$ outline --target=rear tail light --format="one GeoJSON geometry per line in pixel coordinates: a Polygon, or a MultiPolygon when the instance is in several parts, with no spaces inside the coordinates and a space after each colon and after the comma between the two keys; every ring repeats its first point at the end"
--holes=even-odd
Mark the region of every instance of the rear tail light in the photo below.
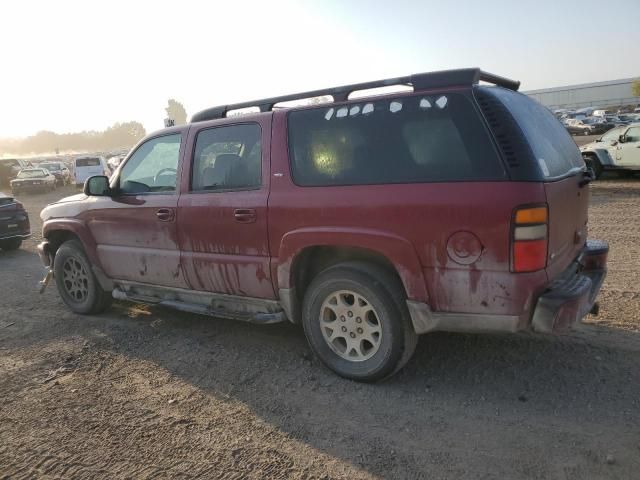
{"type": "Polygon", "coordinates": [[[536,207],[518,208],[514,213],[512,224],[511,251],[511,268],[513,272],[530,272],[543,269],[546,265],[548,242],[548,209],[546,205],[536,207]]]}

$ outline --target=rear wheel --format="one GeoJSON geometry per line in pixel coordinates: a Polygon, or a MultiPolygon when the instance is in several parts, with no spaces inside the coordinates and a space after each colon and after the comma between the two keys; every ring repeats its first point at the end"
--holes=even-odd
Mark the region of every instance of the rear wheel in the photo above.
{"type": "Polygon", "coordinates": [[[54,263],[54,276],[59,293],[62,299],[73,312],[84,314],[101,313],[111,304],[112,297],[110,293],[102,289],[93,272],[89,261],[80,242],[76,240],[69,240],[60,246],[55,256],[54,263]]]}
{"type": "Polygon", "coordinates": [[[405,301],[404,291],[398,280],[384,269],[364,263],[352,262],[332,267],[322,272],[313,280],[306,293],[303,305],[303,326],[311,348],[323,363],[339,375],[350,379],[369,382],[379,380],[394,374],[409,360],[415,349],[417,336],[411,324],[405,301]]]}
{"type": "Polygon", "coordinates": [[[11,238],[13,239],[0,240],[0,249],[7,251],[14,250],[18,249],[21,245],[23,241],[19,238],[11,238]]]}

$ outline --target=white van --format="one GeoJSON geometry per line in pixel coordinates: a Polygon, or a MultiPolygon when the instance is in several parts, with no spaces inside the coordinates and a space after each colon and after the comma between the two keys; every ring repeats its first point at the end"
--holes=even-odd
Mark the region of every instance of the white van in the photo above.
{"type": "Polygon", "coordinates": [[[87,179],[92,176],[99,175],[103,175],[110,176],[110,171],[106,161],[103,157],[97,156],[81,156],[74,159],[74,165],[75,181],[76,187],[82,187],[87,179]]]}

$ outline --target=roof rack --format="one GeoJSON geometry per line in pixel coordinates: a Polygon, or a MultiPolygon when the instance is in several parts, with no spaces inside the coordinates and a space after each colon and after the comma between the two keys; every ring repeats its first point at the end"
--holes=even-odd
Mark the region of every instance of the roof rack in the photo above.
{"type": "Polygon", "coordinates": [[[398,85],[414,86],[414,90],[421,90],[433,88],[462,85],[472,85],[477,84],[481,81],[490,83],[517,91],[520,86],[520,82],[483,71],[479,67],[423,73],[400,77],[322,89],[234,104],[213,107],[197,113],[192,117],[191,122],[198,122],[215,119],[224,118],[228,111],[252,107],[258,107],[261,112],[271,111],[276,103],[331,95],[335,101],[346,101],[350,93],[355,91],[387,86],[398,85]]]}

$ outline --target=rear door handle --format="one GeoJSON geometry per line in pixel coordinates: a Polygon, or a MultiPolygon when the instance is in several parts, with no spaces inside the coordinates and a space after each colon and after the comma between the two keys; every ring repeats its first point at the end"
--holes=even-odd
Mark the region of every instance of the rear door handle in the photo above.
{"type": "Polygon", "coordinates": [[[156,215],[159,221],[169,222],[174,220],[174,210],[169,208],[161,208],[156,211],[156,215]]]}
{"type": "Polygon", "coordinates": [[[236,222],[243,223],[252,223],[256,222],[257,216],[255,209],[234,209],[234,217],[236,222]]]}

